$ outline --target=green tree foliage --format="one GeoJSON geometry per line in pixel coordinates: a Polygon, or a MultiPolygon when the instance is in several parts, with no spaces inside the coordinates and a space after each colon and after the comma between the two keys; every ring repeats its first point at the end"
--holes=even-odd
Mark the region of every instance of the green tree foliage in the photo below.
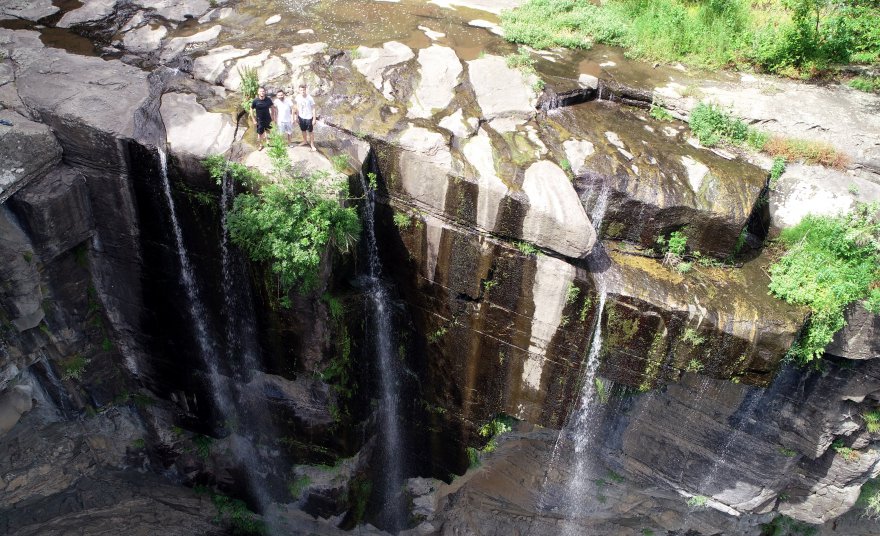
{"type": "Polygon", "coordinates": [[[805,331],[792,348],[791,354],[804,362],[819,358],[835,333],[845,325],[844,310],[849,303],[867,298],[869,303],[880,283],[880,221],[877,204],[860,204],[851,213],[834,217],[808,216],[797,226],[783,231],[780,240],[788,250],[782,258],[770,267],[771,281],[769,287],[772,294],[790,303],[807,306],[812,312],[805,331]]]}
{"type": "Polygon", "coordinates": [[[880,10],[878,2],[861,0],[769,0],[765,2],[751,2],[747,0],[608,0],[598,3],[575,0],[531,0],[520,7],[502,14],[502,24],[507,40],[540,48],[560,46],[571,48],[588,48],[595,42],[626,47],[630,56],[667,61],[684,61],[701,66],[714,67],[748,63],[769,71],[786,74],[813,73],[835,63],[853,60],[870,63],[880,56],[880,24],[876,23],[880,10]]]}
{"type": "Polygon", "coordinates": [[[210,157],[203,163],[214,178],[220,181],[227,174],[251,188],[252,192],[237,195],[226,221],[232,242],[249,254],[253,261],[266,262],[277,277],[283,304],[287,305],[286,294],[293,287],[304,293],[315,288],[322,256],[329,245],[341,252],[347,252],[359,235],[361,227],[356,209],[344,206],[339,200],[348,200],[347,183],[341,178],[318,172],[304,178],[293,173],[285,149],[278,149],[285,142],[276,134],[270,142],[269,155],[273,162],[273,175],[271,179],[258,172],[218,157],[210,157]]]}

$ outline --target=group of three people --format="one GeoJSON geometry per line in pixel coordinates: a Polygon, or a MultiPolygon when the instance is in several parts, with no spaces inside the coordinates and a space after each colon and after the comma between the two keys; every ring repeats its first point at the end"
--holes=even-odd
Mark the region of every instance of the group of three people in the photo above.
{"type": "Polygon", "coordinates": [[[269,131],[272,127],[273,122],[277,124],[280,132],[286,135],[288,144],[292,144],[293,123],[295,117],[303,136],[302,146],[310,145],[312,151],[316,150],[314,142],[314,122],[317,116],[315,102],[312,96],[308,94],[306,85],[302,83],[299,87],[300,92],[292,101],[288,99],[283,90],[279,89],[274,100],[268,96],[264,87],[259,88],[257,97],[252,101],[252,110],[256,118],[258,138],[260,142],[259,150],[262,150],[269,131]]]}

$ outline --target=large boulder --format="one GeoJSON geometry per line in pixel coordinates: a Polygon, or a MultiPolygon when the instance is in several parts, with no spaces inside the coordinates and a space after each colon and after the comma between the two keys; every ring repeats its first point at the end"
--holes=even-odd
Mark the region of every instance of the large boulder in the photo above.
{"type": "Polygon", "coordinates": [[[62,164],[39,180],[35,181],[20,191],[10,200],[10,204],[24,227],[38,252],[42,262],[49,262],[58,255],[67,251],[90,237],[93,232],[93,221],[85,179],[77,170],[62,164]]]}
{"type": "Polygon", "coordinates": [[[765,172],[747,163],[728,160],[708,150],[695,148],[686,143],[680,130],[636,112],[606,102],[594,102],[565,108],[564,113],[551,113],[545,130],[546,138],[558,137],[556,148],[559,161],[565,159],[575,178],[575,186],[585,206],[597,222],[599,236],[638,243],[653,248],[659,235],[666,236],[673,231],[682,231],[688,238],[689,250],[724,258],[732,254],[738,239],[755,207],[767,180],[765,172]]]}
{"type": "Polygon", "coordinates": [[[225,154],[230,148],[234,139],[235,126],[227,114],[209,112],[197,101],[196,94],[166,93],[162,96],[160,111],[166,131],[166,139],[171,152],[188,154],[198,158],[203,158],[211,154],[225,154]]]}
{"type": "Polygon", "coordinates": [[[831,343],[826,347],[825,352],[829,354],[850,359],[875,359],[880,358],[880,315],[866,310],[862,303],[857,302],[850,305],[845,312],[846,326],[836,333],[831,343]]]}
{"type": "Polygon", "coordinates": [[[61,160],[61,147],[50,129],[46,125],[34,122],[10,110],[0,110],[0,119],[9,122],[11,126],[0,125],[0,203],[2,203],[18,190],[37,177],[43,176],[61,160]]]}

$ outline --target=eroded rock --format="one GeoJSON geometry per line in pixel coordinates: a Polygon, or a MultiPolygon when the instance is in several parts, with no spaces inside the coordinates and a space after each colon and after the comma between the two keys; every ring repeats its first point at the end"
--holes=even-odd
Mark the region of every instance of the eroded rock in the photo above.
{"type": "Polygon", "coordinates": [[[0,125],[0,204],[34,179],[44,175],[60,161],[62,152],[60,145],[51,131],[46,125],[34,122],[10,110],[0,110],[0,119],[10,122],[12,126],[0,125]]]}
{"type": "Polygon", "coordinates": [[[234,137],[235,126],[226,114],[208,112],[197,100],[195,94],[165,93],[162,97],[160,111],[166,130],[167,140],[170,151],[188,153],[200,159],[211,154],[223,154],[230,148],[234,137]]]}

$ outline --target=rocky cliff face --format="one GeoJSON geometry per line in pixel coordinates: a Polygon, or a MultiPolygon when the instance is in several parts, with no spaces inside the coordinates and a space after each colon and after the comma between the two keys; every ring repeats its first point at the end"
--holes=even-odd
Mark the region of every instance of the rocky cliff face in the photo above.
{"type": "MultiPolygon", "coordinates": [[[[850,512],[863,483],[880,473],[878,435],[868,431],[863,416],[880,402],[876,316],[854,306],[821,371],[781,363],[807,315],[767,295],[767,254],[747,249],[763,240],[767,195],[774,228],[796,224],[801,199],[822,197],[822,174],[808,193],[790,176],[768,193],[767,172],[740,158],[689,142],[684,124],[655,121],[640,108],[651,91],[606,80],[550,77],[562,108],[541,110],[535,74],[508,67],[494,38],[479,34],[485,55],[448,45],[429,29],[417,31],[422,46],[392,40],[344,50],[303,31],[294,43],[243,6],[211,8],[207,2],[88,2],[53,22],[106,42],[109,61],[46,47],[36,31],[0,29],[0,117],[14,124],[0,133],[0,391],[1,510],[7,533],[52,534],[72,525],[87,530],[125,517],[126,531],[212,534],[214,509],[206,498],[171,483],[204,484],[257,501],[240,442],[251,442],[275,512],[274,529],[333,534],[381,508],[370,486],[382,467],[375,467],[377,375],[363,314],[366,304],[349,259],[326,258],[320,294],[296,297],[290,311],[276,310],[273,284],[259,265],[225,265],[222,219],[230,191],[210,182],[198,159],[219,152],[264,169],[270,163],[228,113],[238,99],[241,67],[255,68],[263,82],[281,88],[309,80],[324,119],[315,130],[322,156],[295,147],[288,152],[302,170],[336,171],[327,156],[346,155],[353,191],[376,188],[380,253],[390,282],[403,372],[401,405],[412,452],[400,453],[410,468],[415,534],[650,534],[755,534],[779,514],[841,534],[869,534],[850,512]],[[210,351],[222,356],[217,377],[199,356],[168,199],[204,304],[210,351]],[[564,432],[578,411],[592,347],[597,360],[590,452],[575,454],[564,432]],[[679,231],[704,261],[683,274],[665,263],[655,240],[679,231]],[[588,459],[585,505],[567,501],[576,456],[588,459]],[[217,422],[217,389],[228,390],[245,423],[217,422]],[[502,414],[519,420],[514,430],[487,443],[480,427],[502,414]],[[484,448],[479,465],[468,470],[467,448],[484,448]],[[339,299],[348,313],[330,318],[327,299],[339,299]],[[343,379],[324,379],[330,367],[344,367],[343,379]],[[241,355],[259,355],[251,369],[241,355]],[[158,149],[168,152],[165,170],[158,149]]],[[[35,20],[56,15],[48,4],[41,13],[5,6],[1,12],[35,20]]],[[[577,68],[564,59],[554,72],[577,68]]]]}

